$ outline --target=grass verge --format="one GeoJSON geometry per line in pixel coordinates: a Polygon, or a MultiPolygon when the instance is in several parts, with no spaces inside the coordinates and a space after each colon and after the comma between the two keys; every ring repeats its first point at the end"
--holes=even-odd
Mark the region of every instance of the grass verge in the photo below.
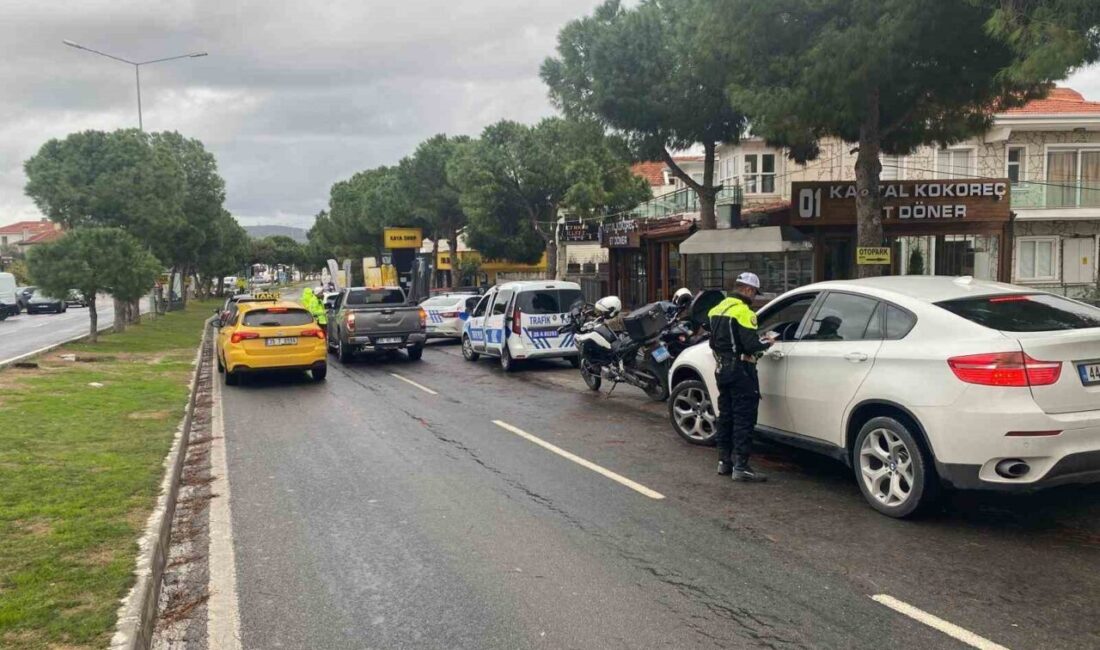
{"type": "Polygon", "coordinates": [[[39,369],[0,369],[0,647],[10,650],[100,648],[108,646],[120,600],[131,586],[138,540],[156,500],[167,454],[184,411],[195,352],[202,335],[202,324],[211,314],[215,302],[193,302],[187,310],[151,320],[124,333],[101,335],[99,344],[73,344],[39,359],[39,369]],[[76,353],[78,361],[62,361],[61,355],[76,353]]]}

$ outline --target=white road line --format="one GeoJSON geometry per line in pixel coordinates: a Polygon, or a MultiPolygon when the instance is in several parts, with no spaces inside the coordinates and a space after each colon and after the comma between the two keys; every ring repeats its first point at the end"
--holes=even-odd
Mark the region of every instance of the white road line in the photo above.
{"type": "Polygon", "coordinates": [[[980,650],[1008,650],[1007,648],[933,615],[897,599],[885,594],[871,595],[871,599],[893,610],[941,632],[963,643],[980,650]]]}
{"type": "Polygon", "coordinates": [[[230,488],[228,477],[224,420],[224,410],[221,388],[221,377],[214,372],[213,379],[213,388],[211,469],[214,477],[211,489],[218,496],[211,501],[209,513],[209,599],[207,609],[207,649],[212,650],[241,650],[241,641],[239,609],[230,505],[230,488]]]}
{"type": "Polygon", "coordinates": [[[500,420],[493,420],[494,424],[548,450],[584,467],[604,476],[650,498],[657,500],[665,499],[664,495],[640,484],[558,447],[520,429],[500,420]]]}
{"type": "Polygon", "coordinates": [[[417,388],[422,391],[431,395],[438,395],[437,392],[422,385],[414,381],[407,378],[396,373],[390,373],[390,375],[404,382],[417,388]]]}

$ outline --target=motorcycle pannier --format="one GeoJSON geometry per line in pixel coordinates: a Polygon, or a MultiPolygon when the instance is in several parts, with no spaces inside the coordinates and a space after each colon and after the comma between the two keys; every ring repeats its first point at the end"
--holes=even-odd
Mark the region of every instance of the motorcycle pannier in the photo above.
{"type": "Polygon", "coordinates": [[[634,310],[623,318],[624,326],[628,335],[635,341],[644,341],[656,337],[668,323],[667,316],[663,307],[658,303],[653,303],[634,310]]]}

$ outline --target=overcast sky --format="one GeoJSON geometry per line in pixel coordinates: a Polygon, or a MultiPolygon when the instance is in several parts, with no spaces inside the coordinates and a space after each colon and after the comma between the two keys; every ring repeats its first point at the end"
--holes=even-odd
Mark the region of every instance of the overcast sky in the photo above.
{"type": "Polygon", "coordinates": [[[208,51],[209,57],[168,62],[142,68],[143,113],[146,130],[175,130],[201,140],[216,156],[228,190],[227,208],[244,224],[275,223],[307,227],[326,204],[330,184],[361,169],[396,162],[432,133],[474,134],[501,117],[530,122],[553,113],[537,69],[544,58],[553,53],[557,31],[569,20],[591,12],[600,0],[328,0],[324,1],[150,0],[3,0],[0,16],[0,224],[41,215],[22,192],[26,180],[21,165],[47,139],[83,129],[113,129],[138,125],[133,67],[64,46],[63,38],[132,60],[148,60],[194,51],[208,51]]]}
{"type": "MultiPolygon", "coordinates": [[[[63,38],[132,60],[146,60],[195,51],[208,51],[209,57],[168,62],[142,68],[142,97],[146,130],[175,130],[203,141],[216,156],[228,190],[227,208],[245,225],[280,224],[308,227],[315,213],[326,207],[330,184],[362,169],[396,162],[424,138],[439,132],[476,135],[483,126],[502,118],[531,122],[552,112],[537,67],[553,50],[558,29],[571,19],[590,13],[600,0],[331,0],[323,1],[235,0],[2,0],[0,16],[0,224],[40,216],[22,190],[25,183],[22,164],[47,139],[83,129],[112,129],[137,126],[133,68],[62,45],[63,38]]],[[[1091,99],[1100,100],[1100,72],[1093,68],[1068,82],[1091,99]]]]}

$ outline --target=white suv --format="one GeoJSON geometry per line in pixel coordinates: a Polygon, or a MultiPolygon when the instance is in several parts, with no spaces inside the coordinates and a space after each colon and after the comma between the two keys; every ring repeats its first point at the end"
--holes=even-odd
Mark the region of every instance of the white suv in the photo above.
{"type": "MultiPolygon", "coordinates": [[[[959,488],[1010,489],[1043,487],[1065,483],[1100,481],[1100,309],[1065,298],[1016,286],[964,278],[910,276],[818,283],[784,294],[759,311],[760,331],[776,330],[782,339],[758,361],[761,392],[758,432],[765,436],[830,455],[853,467],[861,490],[871,505],[884,514],[902,518],[933,502],[942,483],[959,488]]],[[[707,343],[686,350],[672,366],[669,414],[676,432],[693,444],[712,444],[716,427],[714,361],[707,343]]]]}

